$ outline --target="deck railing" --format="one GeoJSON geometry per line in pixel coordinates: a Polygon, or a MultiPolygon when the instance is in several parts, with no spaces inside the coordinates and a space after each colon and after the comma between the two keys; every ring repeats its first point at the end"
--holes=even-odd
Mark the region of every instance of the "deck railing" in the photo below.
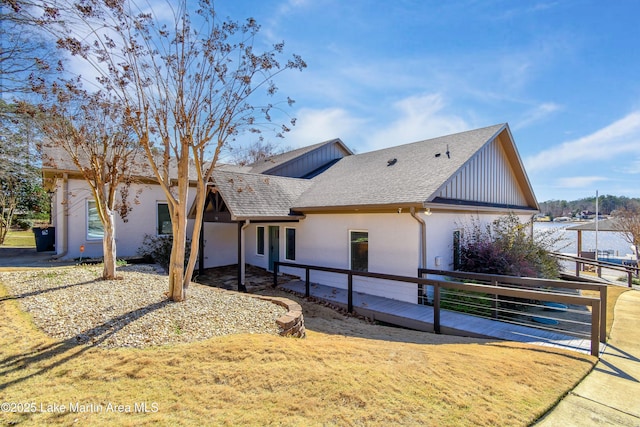
{"type": "Polygon", "coordinates": [[[575,262],[575,276],[580,278],[580,272],[584,270],[585,265],[591,266],[596,270],[598,277],[602,277],[602,269],[604,268],[621,272],[627,274],[627,283],[628,287],[632,287],[633,279],[634,274],[637,278],[640,272],[639,268],[628,265],[624,265],[598,260],[554,252],[551,252],[551,255],[560,260],[575,262]]]}
{"type": "MultiPolygon", "coordinates": [[[[598,292],[600,301],[600,342],[606,343],[607,296],[607,285],[605,284],[571,281],[523,277],[453,271],[418,268],[418,274],[421,278],[425,274],[429,274],[450,277],[465,280],[472,280],[479,283],[502,287],[514,287],[524,290],[528,289],[533,290],[539,289],[547,293],[551,292],[561,294],[566,294],[566,290],[571,290],[578,291],[585,290],[598,292]]],[[[495,318],[497,310],[495,302],[492,307],[494,311],[495,318]]]]}
{"type": "Polygon", "coordinates": [[[353,277],[362,277],[379,279],[396,282],[433,286],[434,290],[433,301],[433,327],[435,333],[441,333],[441,289],[459,290],[505,297],[526,299],[566,304],[573,304],[591,307],[590,337],[591,345],[591,354],[599,357],[599,346],[602,334],[602,339],[606,340],[606,334],[600,332],[606,329],[600,325],[606,321],[606,315],[602,316],[602,305],[606,306],[606,292],[604,304],[602,303],[601,298],[596,298],[553,292],[544,292],[539,290],[523,289],[495,285],[475,284],[430,278],[402,276],[309,265],[278,261],[274,263],[273,277],[274,279],[273,286],[277,287],[277,279],[280,267],[287,267],[305,270],[305,296],[310,297],[310,271],[319,271],[347,275],[347,309],[349,313],[353,313],[353,277]]]}

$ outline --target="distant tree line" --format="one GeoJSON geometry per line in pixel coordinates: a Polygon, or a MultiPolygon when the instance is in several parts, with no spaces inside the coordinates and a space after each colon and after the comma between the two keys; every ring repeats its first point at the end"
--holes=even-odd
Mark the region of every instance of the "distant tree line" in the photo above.
{"type": "MultiPolygon", "coordinates": [[[[552,218],[566,216],[572,217],[583,212],[595,213],[596,207],[596,196],[571,201],[561,200],[551,200],[540,203],[540,207],[541,213],[549,216],[552,218]]],[[[604,215],[614,215],[616,210],[635,210],[640,208],[640,198],[630,198],[623,196],[604,195],[599,197],[598,204],[598,212],[604,215]]]]}

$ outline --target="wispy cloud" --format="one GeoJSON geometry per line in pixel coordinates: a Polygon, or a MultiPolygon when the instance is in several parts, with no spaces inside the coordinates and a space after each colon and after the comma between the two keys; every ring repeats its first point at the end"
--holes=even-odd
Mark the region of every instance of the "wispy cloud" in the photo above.
{"type": "Polygon", "coordinates": [[[521,118],[514,123],[513,129],[518,130],[529,126],[540,121],[553,114],[553,113],[562,109],[561,105],[551,102],[538,105],[531,109],[525,112],[521,118]]]}
{"type": "Polygon", "coordinates": [[[632,160],[627,164],[622,165],[618,166],[614,166],[613,169],[616,173],[617,172],[625,174],[640,174],[640,157],[639,157],[634,160],[632,160]]]}
{"type": "Polygon", "coordinates": [[[536,155],[525,159],[525,164],[530,171],[550,169],[577,162],[604,160],[613,158],[621,154],[636,155],[640,154],[640,111],[634,111],[616,122],[587,136],[574,140],[566,142],[552,148],[542,151],[536,155]]]}
{"type": "Polygon", "coordinates": [[[353,147],[351,140],[360,137],[359,130],[364,127],[366,120],[352,116],[348,111],[338,108],[330,108],[321,110],[309,109],[302,109],[297,112],[297,124],[286,137],[287,143],[296,147],[300,147],[335,138],[341,138],[351,149],[353,147]]]}
{"type": "Polygon", "coordinates": [[[465,120],[459,116],[444,112],[446,102],[441,94],[436,93],[408,97],[397,102],[393,106],[398,115],[389,125],[373,133],[372,137],[365,143],[368,149],[377,149],[453,133],[465,130],[469,128],[465,120]]]}
{"type": "Polygon", "coordinates": [[[297,8],[305,6],[311,2],[308,0],[286,0],[278,6],[277,11],[277,15],[285,15],[289,13],[293,10],[297,8]]]}
{"type": "Polygon", "coordinates": [[[559,187],[566,188],[586,188],[593,187],[596,183],[610,180],[609,178],[600,176],[575,176],[573,177],[564,177],[557,180],[556,182],[559,187]]]}

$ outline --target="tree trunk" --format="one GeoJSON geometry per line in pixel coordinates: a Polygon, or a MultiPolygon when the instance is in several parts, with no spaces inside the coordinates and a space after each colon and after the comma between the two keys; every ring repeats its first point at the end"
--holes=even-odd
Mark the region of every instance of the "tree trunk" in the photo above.
{"type": "Polygon", "coordinates": [[[196,209],[196,213],[192,235],[191,244],[191,248],[185,274],[184,288],[187,289],[192,277],[198,255],[199,249],[200,232],[203,225],[202,220],[204,212],[204,207],[206,199],[206,186],[203,181],[199,180],[197,185],[195,203],[196,209]]]}
{"type": "Polygon", "coordinates": [[[174,301],[179,302],[186,298],[184,286],[185,280],[185,255],[187,228],[186,213],[186,204],[180,204],[175,207],[175,211],[172,219],[181,226],[172,223],[173,235],[173,242],[169,270],[169,298],[174,301]]]}
{"type": "Polygon", "coordinates": [[[103,256],[104,266],[102,279],[114,279],[116,276],[116,251],[115,228],[115,219],[114,212],[106,207],[105,212],[103,226],[104,230],[103,243],[103,256]]]}
{"type": "Polygon", "coordinates": [[[189,180],[189,146],[183,143],[182,152],[182,156],[178,162],[178,184],[177,188],[178,200],[173,202],[172,219],[173,243],[170,263],[169,268],[169,298],[175,302],[183,301],[186,297],[185,287],[184,285],[187,280],[185,276],[185,253],[187,237],[187,216],[188,202],[189,180]]]}

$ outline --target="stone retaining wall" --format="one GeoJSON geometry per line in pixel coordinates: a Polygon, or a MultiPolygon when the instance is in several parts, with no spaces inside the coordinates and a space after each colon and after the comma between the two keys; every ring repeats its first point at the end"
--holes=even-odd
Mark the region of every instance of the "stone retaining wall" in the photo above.
{"type": "Polygon", "coordinates": [[[289,299],[280,297],[275,297],[256,295],[251,295],[257,298],[268,301],[281,306],[287,309],[287,313],[275,320],[279,327],[281,336],[289,337],[304,338],[306,334],[301,306],[297,303],[289,299]]]}

